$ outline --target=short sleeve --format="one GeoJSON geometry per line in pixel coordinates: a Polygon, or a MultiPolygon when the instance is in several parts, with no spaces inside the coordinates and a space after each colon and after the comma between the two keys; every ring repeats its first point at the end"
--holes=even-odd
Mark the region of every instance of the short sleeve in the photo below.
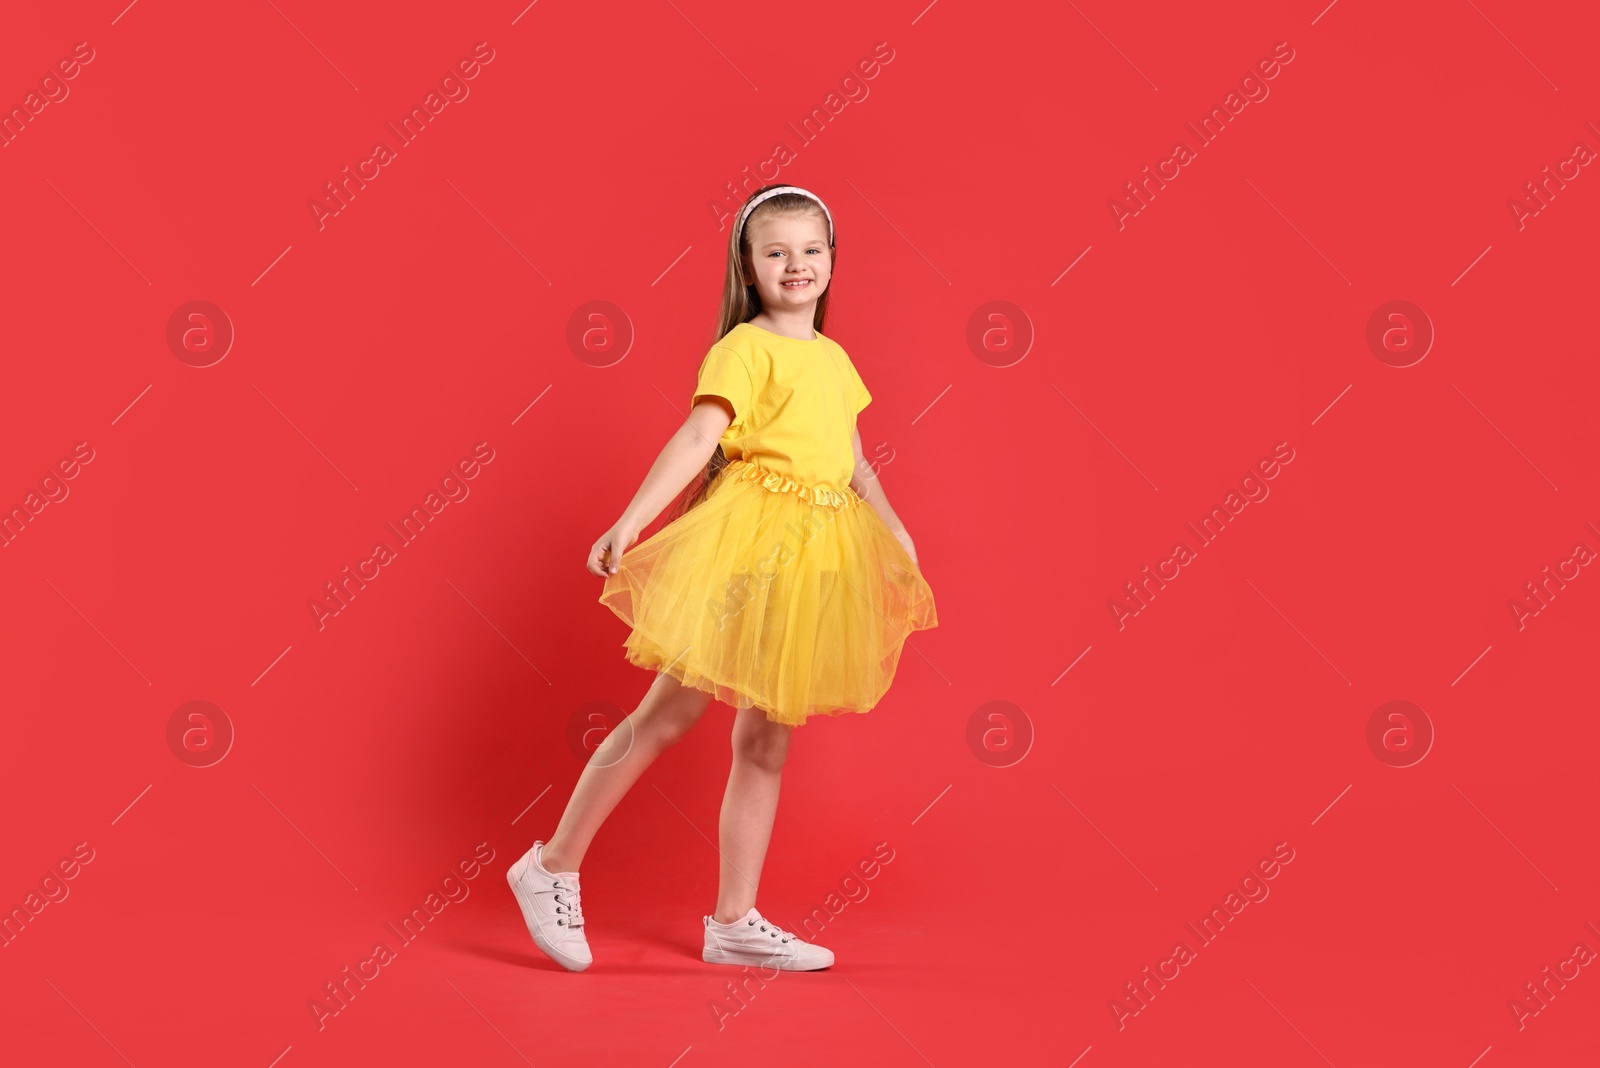
{"type": "Polygon", "coordinates": [[[703,396],[710,395],[725,398],[734,409],[732,427],[743,427],[754,400],[754,383],[748,364],[738,350],[719,344],[712,347],[704,359],[700,368],[691,406],[703,396]]]}
{"type": "Polygon", "coordinates": [[[853,392],[853,404],[854,410],[857,414],[872,401],[872,397],[852,362],[847,358],[845,362],[853,392]]]}

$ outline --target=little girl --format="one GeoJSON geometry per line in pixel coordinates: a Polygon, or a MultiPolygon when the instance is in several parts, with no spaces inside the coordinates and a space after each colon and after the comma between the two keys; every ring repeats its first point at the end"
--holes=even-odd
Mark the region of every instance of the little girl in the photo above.
{"type": "Polygon", "coordinates": [[[718,337],[701,365],[689,415],[660,453],[620,520],[592,545],[586,568],[606,579],[599,599],[632,627],[623,647],[628,661],[657,673],[642,702],[591,755],[554,833],[513,864],[506,874],[537,947],[569,970],[582,971],[592,962],[581,911],[578,867],[602,822],[655,757],[694,726],[712,697],[735,708],[732,766],[720,818],[720,889],[715,913],[703,917],[705,962],[810,970],[831,966],[835,956],[765,919],[754,907],[791,732],[811,715],[869,711],[886,694],[909,632],[937,626],[934,598],[918,567],[914,545],[863,455],[855,418],[872,398],[844,349],[821,333],[836,253],[833,218],[818,196],[800,187],[781,185],[762,188],[744,204],[731,231],[718,337]],[[698,482],[656,534],[630,549],[643,528],[693,480],[698,482]]]}

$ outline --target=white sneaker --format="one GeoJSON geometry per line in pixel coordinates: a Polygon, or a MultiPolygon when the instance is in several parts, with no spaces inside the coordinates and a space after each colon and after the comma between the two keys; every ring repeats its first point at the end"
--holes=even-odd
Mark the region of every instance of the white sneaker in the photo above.
{"type": "Polygon", "coordinates": [[[710,915],[704,916],[705,937],[702,957],[705,962],[740,965],[754,965],[784,970],[805,971],[827,968],[834,963],[834,955],[830,950],[804,941],[767,920],[753,906],[744,916],[730,924],[719,923],[710,915]]]}
{"type": "Polygon", "coordinates": [[[538,947],[559,964],[572,971],[582,971],[592,963],[592,955],[586,939],[580,900],[578,872],[552,873],[541,864],[542,839],[507,869],[507,880],[519,904],[528,929],[538,947]]]}

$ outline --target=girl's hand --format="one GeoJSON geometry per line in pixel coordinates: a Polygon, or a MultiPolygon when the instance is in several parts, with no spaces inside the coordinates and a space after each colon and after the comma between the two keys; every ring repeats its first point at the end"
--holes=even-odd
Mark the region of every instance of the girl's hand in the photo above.
{"type": "Polygon", "coordinates": [[[909,535],[903,527],[893,530],[894,535],[904,548],[914,563],[919,566],[916,551],[912,540],[909,535]]]}
{"type": "Polygon", "coordinates": [[[598,539],[591,548],[586,567],[590,573],[603,577],[610,573],[615,573],[621,561],[624,549],[632,545],[637,539],[638,531],[625,523],[619,522],[598,539]]]}

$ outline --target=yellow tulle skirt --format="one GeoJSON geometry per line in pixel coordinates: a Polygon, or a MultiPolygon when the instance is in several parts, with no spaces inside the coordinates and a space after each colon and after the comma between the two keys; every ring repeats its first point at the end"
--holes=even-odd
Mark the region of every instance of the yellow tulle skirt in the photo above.
{"type": "Polygon", "coordinates": [[[733,460],[716,474],[704,501],[624,552],[617,572],[606,576],[600,600],[633,628],[623,644],[626,659],[643,668],[664,672],[734,708],[756,707],[774,721],[798,727],[811,715],[869,711],[890,687],[908,634],[938,625],[933,594],[914,562],[877,513],[853,491],[806,485],[745,460],[733,460]]]}

